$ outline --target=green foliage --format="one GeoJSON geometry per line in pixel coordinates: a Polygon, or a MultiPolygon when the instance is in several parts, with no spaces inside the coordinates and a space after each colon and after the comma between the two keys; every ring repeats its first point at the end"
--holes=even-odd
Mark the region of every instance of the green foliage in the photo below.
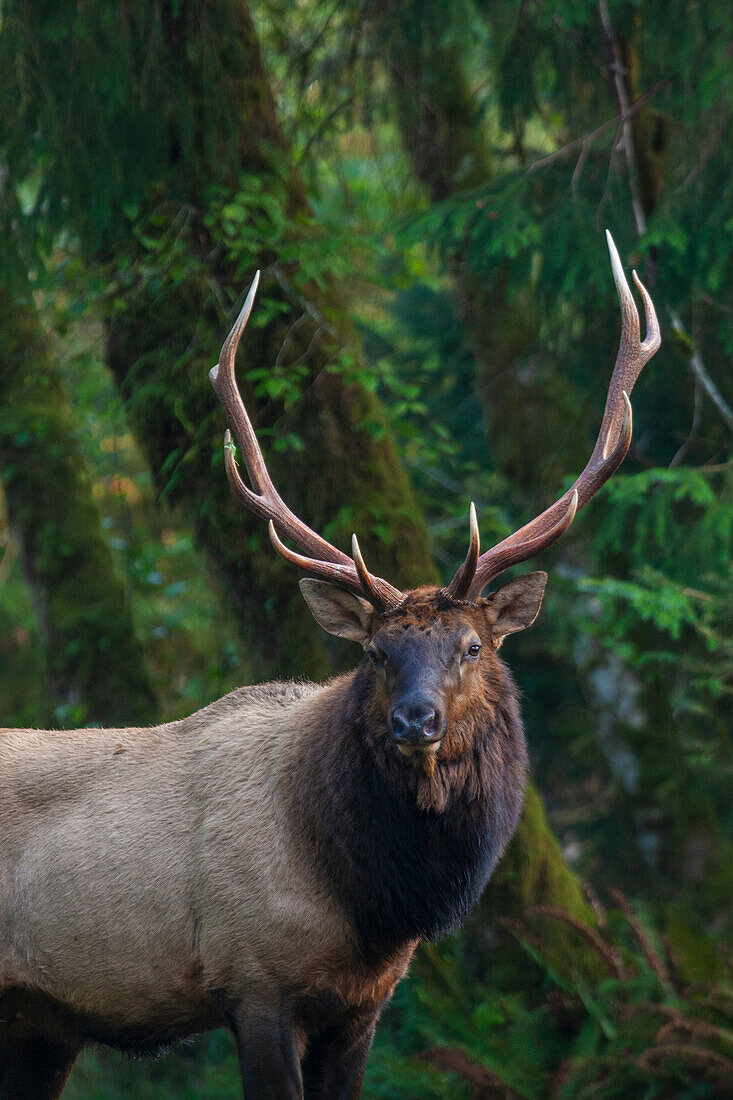
{"type": "MultiPolygon", "coordinates": [[[[77,725],[84,721],[135,724],[155,717],[157,705],[128,605],[127,594],[102,533],[97,505],[92,498],[88,471],[74,439],[71,408],[47,348],[47,338],[32,302],[6,291],[0,302],[0,324],[4,354],[0,370],[0,433],[1,477],[9,519],[23,559],[43,637],[43,646],[51,692],[55,699],[54,720],[61,725],[77,725]]],[[[11,631],[7,644],[13,648],[11,631]]]]}
{"type": "Polygon", "coordinates": [[[150,1],[96,10],[62,8],[53,3],[3,5],[0,51],[13,62],[3,66],[0,88],[3,160],[12,164],[16,180],[28,172],[35,181],[31,199],[34,216],[52,232],[67,231],[70,219],[91,248],[111,246],[127,233],[125,213],[138,208],[142,197],[157,189],[183,195],[202,186],[213,173],[233,172],[239,159],[240,121],[234,85],[241,84],[251,99],[262,92],[249,75],[246,36],[232,35],[232,10],[226,0],[203,4],[192,0],[161,5],[150,1]],[[228,36],[226,51],[215,48],[224,35],[228,36]],[[191,180],[191,165],[199,165],[197,177],[191,180]],[[89,95],[90,80],[94,82],[95,94],[89,95]]]}
{"type": "Polygon", "coordinates": [[[731,974],[721,957],[717,972],[728,976],[712,985],[698,974],[693,984],[682,978],[662,947],[658,931],[636,912],[622,895],[618,895],[619,909],[600,916],[605,927],[601,933],[559,909],[527,912],[525,922],[506,922],[534,962],[546,969],[546,989],[537,1003],[506,995],[494,986],[477,982],[456,941],[423,949],[410,981],[400,988],[387,1015],[368,1070],[366,1095],[400,1097],[428,1096],[463,1097],[479,1084],[485,1091],[481,1095],[539,1100],[544,1097],[571,1100],[588,1097],[612,1100],[635,1096],[673,1100],[723,1096],[733,1064],[733,1024],[731,974]],[[547,924],[538,936],[536,926],[539,918],[566,924],[584,947],[595,952],[603,971],[593,980],[573,964],[562,971],[548,961],[544,940],[547,924]]]}
{"type": "MultiPolygon", "coordinates": [[[[368,1097],[713,1097],[722,1093],[730,1050],[729,981],[715,941],[730,928],[731,804],[731,470],[725,420],[689,369],[693,351],[729,406],[731,337],[730,9],[724,4],[609,3],[631,100],[646,96],[630,118],[647,231],[637,237],[609,62],[595,4],[442,3],[262,0],[252,7],[285,130],[281,134],[245,7],[225,4],[184,2],[102,10],[7,3],[0,32],[0,155],[6,163],[1,266],[45,287],[44,262],[59,270],[42,306],[68,348],[62,369],[101,521],[166,715],[177,716],[256,674],[236,628],[267,640],[264,657],[300,674],[330,668],[296,603],[271,596],[280,579],[262,532],[231,519],[206,371],[255,267],[263,267],[262,286],[239,367],[268,455],[311,521],[335,541],[365,531],[371,564],[395,580],[429,580],[420,511],[427,516],[431,549],[446,579],[465,554],[468,500],[478,503],[484,545],[498,540],[556,497],[583,466],[600,419],[619,315],[600,231],[610,226],[626,263],[638,266],[658,305],[665,343],[634,391],[635,440],[627,464],[542,563],[553,574],[540,621],[506,653],[521,688],[535,771],[560,848],[532,791],[522,826],[476,916],[460,936],[425,950],[386,1016],[368,1069],[368,1097]],[[564,855],[600,888],[614,882],[651,904],[672,950],[669,959],[644,907],[611,913],[602,939],[564,855]],[[193,545],[191,526],[204,531],[250,597],[233,610],[193,545]],[[116,369],[125,405],[100,365],[99,314],[118,338],[116,369]],[[327,470],[307,462],[325,436],[336,441],[327,470]],[[416,490],[416,508],[386,441],[392,437],[416,490]],[[527,912],[540,895],[554,912],[527,912]],[[496,927],[510,914],[513,941],[496,927]]],[[[86,1057],[71,1079],[71,1096],[233,1095],[237,1075],[231,1049],[219,1033],[182,1057],[143,1068],[107,1055],[86,1057]]],[[[0,565],[0,696],[11,722],[48,722],[40,632],[11,537],[3,526],[0,565]]]]}
{"type": "Polygon", "coordinates": [[[689,897],[704,912],[721,905],[720,920],[727,921],[726,883],[730,848],[730,787],[733,776],[730,712],[733,681],[731,554],[730,470],[688,470],[676,468],[621,478],[609,489],[610,509],[593,542],[597,561],[610,566],[611,576],[580,579],[578,589],[593,598],[579,604],[569,627],[587,638],[584,661],[592,676],[607,675],[613,667],[630,670],[626,711],[615,705],[613,719],[609,710],[606,736],[635,755],[637,776],[624,798],[632,804],[656,806],[654,861],[673,866],[676,851],[701,847],[689,870],[694,880],[707,880],[706,899],[689,897]]]}
{"type": "Polygon", "coordinates": [[[141,1074],[139,1063],[110,1051],[83,1054],[75,1069],[64,1097],[70,1100],[85,1100],[92,1096],[97,1100],[171,1100],[199,1100],[203,1097],[226,1099],[237,1095],[240,1084],[240,1075],[232,1040],[227,1032],[217,1031],[183,1047],[177,1059],[163,1057],[149,1064],[148,1072],[141,1074]]]}

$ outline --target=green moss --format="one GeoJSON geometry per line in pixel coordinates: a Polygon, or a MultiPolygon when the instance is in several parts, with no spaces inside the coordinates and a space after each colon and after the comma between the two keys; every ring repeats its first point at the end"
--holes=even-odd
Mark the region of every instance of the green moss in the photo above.
{"type": "Polygon", "coordinates": [[[596,974],[603,969],[597,954],[568,921],[554,916],[532,914],[535,906],[549,906],[591,927],[596,926],[596,918],[584,895],[579,881],[568,865],[548,822],[542,801],[535,787],[529,783],[519,826],[466,929],[466,940],[478,970],[487,975],[487,982],[503,975],[509,987],[530,988],[541,985],[543,975],[539,968],[532,965],[514,937],[526,934],[540,945],[542,954],[555,970],[567,974],[578,968],[596,974]],[[487,937],[487,930],[500,928],[503,922],[507,923],[512,936],[487,937]]]}
{"type": "MultiPolygon", "coordinates": [[[[186,220],[176,227],[176,256],[150,257],[150,233],[119,240],[118,295],[109,301],[108,362],[126,400],[129,421],[148,459],[158,490],[183,509],[234,603],[257,678],[279,675],[322,678],[333,669],[323,637],[299,597],[296,571],[276,558],[261,522],[233,503],[223,469],[221,439],[225,422],[207,378],[229,323],[220,303],[236,300],[242,288],[240,241],[254,231],[253,256],[261,266],[278,264],[277,241],[292,251],[292,234],[307,240],[309,208],[276,119],[275,106],[247,8],[221,0],[206,30],[210,46],[222,59],[211,86],[202,85],[200,68],[190,62],[188,38],[196,43],[182,4],[180,18],[169,27],[171,52],[180,56],[179,88],[195,115],[219,89],[238,116],[238,166],[257,194],[270,192],[282,205],[275,213],[243,206],[235,240],[222,231],[215,217],[200,214],[212,194],[231,194],[237,177],[230,158],[208,161],[205,149],[226,139],[226,129],[217,115],[205,141],[185,146],[185,160],[154,193],[141,195],[141,209],[152,211],[151,234],[161,236],[159,213],[164,196],[175,211],[186,210],[186,220]]],[[[428,554],[425,528],[405,472],[397,459],[378,400],[363,388],[352,350],[343,367],[344,347],[323,331],[352,335],[334,278],[299,285],[295,294],[281,275],[264,279],[259,299],[264,325],[254,317],[240,356],[241,385],[278,488],[290,507],[331,541],[347,549],[352,531],[358,530],[369,567],[406,587],[437,578],[428,554]],[[272,370],[293,371],[286,401],[246,384],[246,368],[272,370]],[[303,300],[307,301],[314,317],[303,316],[303,300]]]]}
{"type": "Polygon", "coordinates": [[[678,904],[670,904],[667,908],[664,932],[666,944],[677,973],[686,984],[693,985],[706,982],[725,983],[731,974],[725,956],[725,946],[722,951],[716,950],[715,943],[701,922],[678,904]]]}
{"type": "Polygon", "coordinates": [[[492,882],[492,896],[508,888],[510,896],[500,910],[507,915],[522,916],[525,909],[532,904],[545,904],[558,907],[570,914],[585,920],[592,920],[592,912],[576,876],[569,869],[556,838],[550,828],[542,801],[535,787],[528,784],[522,815],[518,829],[499,866],[492,882]]]}
{"type": "Polygon", "coordinates": [[[141,723],[153,720],[158,710],[141,646],[134,629],[126,590],[102,534],[99,513],[93,499],[89,474],[74,438],[71,408],[54,366],[47,339],[31,301],[13,297],[7,290],[0,295],[0,329],[3,351],[0,361],[0,470],[10,526],[20,549],[23,566],[41,628],[49,679],[57,704],[56,721],[69,725],[83,721],[112,724],[141,723]]]}

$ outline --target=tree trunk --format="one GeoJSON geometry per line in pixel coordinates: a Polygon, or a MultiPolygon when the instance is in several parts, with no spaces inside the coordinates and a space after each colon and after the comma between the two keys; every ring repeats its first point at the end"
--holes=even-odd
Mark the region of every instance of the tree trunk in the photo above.
{"type": "MultiPolygon", "coordinates": [[[[142,281],[125,297],[125,310],[109,323],[108,360],[127,403],[127,415],[152,467],[158,488],[182,508],[195,527],[199,542],[223,577],[249,644],[252,667],[257,679],[275,675],[323,677],[333,671],[321,631],[304,606],[297,585],[298,571],[280,560],[269,543],[265,524],[242,508],[231,496],[223,465],[222,437],[225,421],[209,383],[208,371],[216,359],[226,327],[212,301],[207,279],[194,276],[159,293],[142,281]]],[[[285,499],[309,524],[346,548],[353,529],[358,531],[370,569],[406,586],[433,579],[436,573],[428,555],[425,530],[404,471],[399,464],[378,402],[359,385],[351,384],[327,369],[332,359],[325,344],[316,342],[311,349],[306,383],[296,405],[287,412],[276,402],[263,411],[242,379],[242,389],[261,436],[272,476],[285,499]],[[296,436],[302,449],[274,450],[272,442],[286,432],[296,436]],[[390,543],[379,537],[382,528],[390,534],[390,543]]],[[[245,335],[242,356],[248,366],[273,364],[286,337],[286,324],[274,322],[245,335]]],[[[313,326],[303,327],[288,346],[296,358],[314,338],[313,326]]],[[[296,318],[291,306],[287,321],[292,325],[296,318]]]]}
{"type": "MultiPolygon", "coordinates": [[[[181,92],[203,128],[208,99],[221,95],[237,113],[238,164],[206,159],[206,149],[221,147],[227,134],[213,135],[188,149],[189,164],[173,163],[165,192],[158,187],[150,204],[189,210],[185,239],[187,264],[173,277],[148,277],[141,248],[132,248],[132,259],[144,267],[137,278],[110,300],[108,362],[126,400],[129,421],[150,462],[158,488],[185,510],[212,562],[223,575],[251,648],[254,675],[323,676],[333,669],[321,633],[302,605],[294,569],[279,562],[267,539],[265,525],[232,501],[221,461],[224,420],[207,378],[234,314],[220,303],[235,301],[253,270],[242,273],[227,250],[213,241],[203,214],[210,183],[234,194],[239,172],[256,177],[260,190],[284,197],[282,211],[307,251],[308,206],[275,117],[275,107],[252,24],[245,6],[227,1],[213,6],[218,18],[209,22],[207,49],[222,58],[218,89],[202,85],[200,68],[190,60],[204,49],[185,3],[165,20],[170,50],[177,59],[181,92]]],[[[295,511],[333,541],[348,548],[352,531],[358,530],[369,567],[404,587],[436,579],[427,549],[425,528],[405,473],[399,464],[379,402],[358,382],[359,353],[353,349],[350,379],[337,367],[344,350],[336,331],[352,336],[333,278],[321,289],[289,290],[295,266],[280,267],[276,250],[264,244],[258,249],[258,263],[268,266],[239,362],[271,372],[282,357],[286,377],[295,363],[302,372],[297,399],[287,407],[278,399],[257,400],[243,378],[242,386],[280,492],[295,511]],[[287,450],[276,450],[286,435],[292,442],[287,450]],[[257,309],[271,319],[263,327],[257,309]]]]}
{"type": "MultiPolygon", "coordinates": [[[[492,280],[474,271],[465,249],[457,245],[451,261],[455,299],[474,348],[476,363],[476,392],[481,404],[495,470],[504,474],[533,502],[555,492],[568,470],[584,466],[586,433],[568,433],[568,425],[577,414],[570,385],[545,376],[531,281],[513,294],[508,291],[508,265],[502,265],[492,280]],[[563,447],[558,455],[557,438],[563,439],[563,447]]],[[[495,173],[487,131],[477,116],[476,100],[469,83],[457,30],[447,27],[443,4],[410,0],[396,8],[377,1],[370,9],[382,35],[397,106],[402,142],[420,179],[435,203],[489,184],[495,173]]],[[[485,232],[488,238],[495,230],[490,206],[485,207],[485,232]]]]}
{"type": "Polygon", "coordinates": [[[99,512],[91,497],[90,476],[74,439],[71,409],[49,350],[49,341],[30,298],[15,298],[7,289],[0,293],[0,410],[0,471],[11,529],[18,547],[45,643],[48,675],[56,707],[55,721],[68,726],[83,721],[110,724],[141,724],[155,720],[157,707],[140,642],[136,636],[124,584],[102,535],[99,512]]]}

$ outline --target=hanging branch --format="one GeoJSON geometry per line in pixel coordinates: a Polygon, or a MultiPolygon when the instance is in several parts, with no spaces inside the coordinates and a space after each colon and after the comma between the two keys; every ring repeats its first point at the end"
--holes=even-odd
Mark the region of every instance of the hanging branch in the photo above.
{"type": "Polygon", "coordinates": [[[531,162],[526,169],[527,174],[531,174],[550,165],[580,147],[585,150],[598,138],[608,131],[612,126],[626,125],[631,118],[654,96],[664,87],[672,81],[668,78],[659,81],[639,96],[637,100],[619,115],[607,120],[591,131],[570,141],[555,151],[531,162]]]}
{"type": "MultiPolygon", "coordinates": [[[[627,165],[632,206],[637,237],[641,238],[647,231],[647,219],[641,198],[638,167],[633,142],[633,136],[630,118],[630,102],[625,79],[626,71],[619,46],[611,23],[607,0],[599,0],[598,8],[602,27],[612,58],[611,68],[620,112],[623,147],[627,165]]],[[[705,368],[701,357],[693,341],[684,328],[678,313],[670,307],[668,311],[675,333],[681,345],[688,351],[688,366],[695,380],[713,403],[728,427],[733,431],[733,412],[724,399],[705,368]]],[[[673,461],[679,461],[679,452],[673,461]]]]}
{"type": "Polygon", "coordinates": [[[599,11],[601,22],[613,59],[611,66],[622,121],[621,126],[622,139],[628,168],[632,205],[637,234],[640,238],[647,232],[647,221],[642,202],[639,181],[639,174],[633,146],[633,135],[629,114],[630,102],[625,80],[626,71],[610,19],[607,0],[599,0],[599,11]]]}
{"type": "Polygon", "coordinates": [[[718,410],[722,418],[730,429],[733,430],[733,411],[726,402],[705,368],[698,350],[694,342],[685,329],[679,315],[676,310],[670,308],[668,311],[674,331],[681,345],[688,352],[688,365],[696,381],[704,391],[718,410]]]}

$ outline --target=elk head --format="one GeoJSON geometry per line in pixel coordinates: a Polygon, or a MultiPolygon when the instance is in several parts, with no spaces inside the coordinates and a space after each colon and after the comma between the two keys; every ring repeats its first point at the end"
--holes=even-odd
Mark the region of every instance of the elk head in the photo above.
{"type": "Polygon", "coordinates": [[[251,311],[259,279],[258,272],[210,377],[226,412],[253,487],[244,484],[234,457],[230,431],[225,434],[225,462],[230,485],[245,506],[268,521],[270,538],[278,554],[311,576],[299,585],[317,621],[330,633],[362,643],[373,669],[373,702],[390,738],[405,755],[435,753],[469,709],[490,695],[500,670],[496,652],[505,636],[530,626],[539,612],[547,576],[543,572],[522,576],[485,598],[482,594],[489,583],[510,567],[538,554],[564,534],[576,515],[620,465],[631,443],[632,419],[629,395],[644,365],[661,346],[659,326],[651,298],[634,271],[633,277],[645,306],[646,336],[641,342],[638,313],[611,235],[607,233],[613,275],[621,306],[622,334],[599,434],[588,464],[572,486],[549,508],[482,555],[475,506],[470,505],[470,538],[465,560],[448,585],[403,592],[368,571],[354,534],[350,557],[324,540],[294,515],[275,490],[235,380],[233,359],[251,311]],[[291,540],[300,550],[289,549],[280,536],[291,540]]]}

